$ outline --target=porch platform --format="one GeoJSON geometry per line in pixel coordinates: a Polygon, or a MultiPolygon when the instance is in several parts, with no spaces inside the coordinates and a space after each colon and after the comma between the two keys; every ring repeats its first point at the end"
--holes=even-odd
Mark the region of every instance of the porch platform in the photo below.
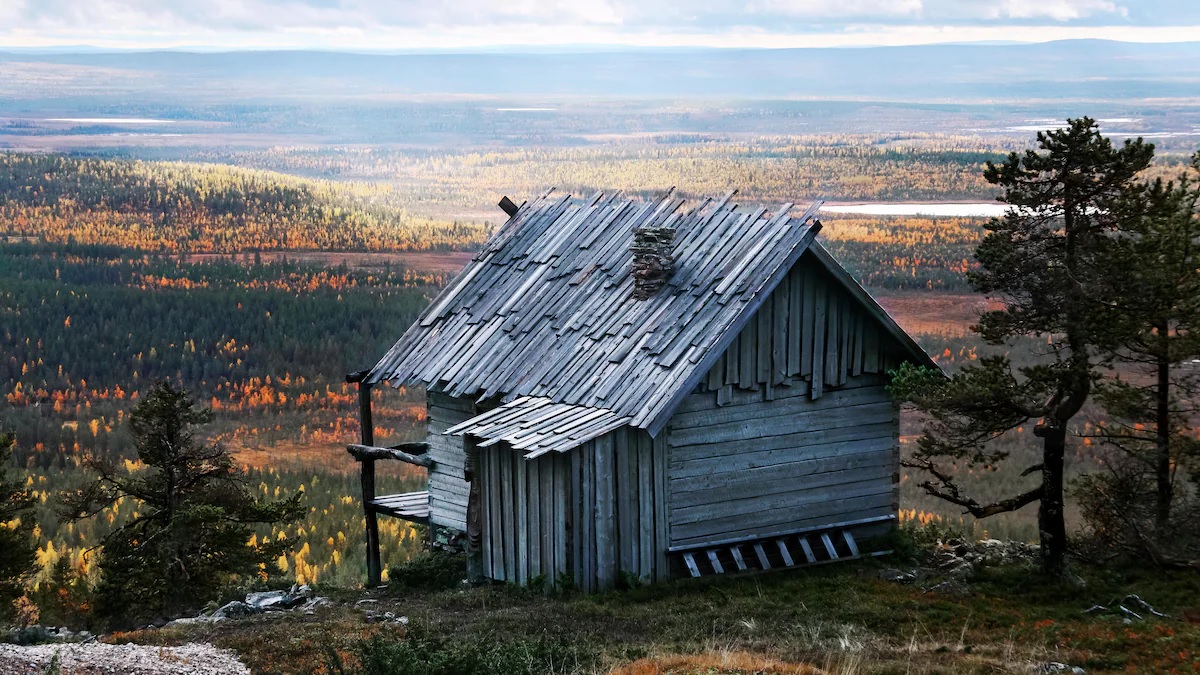
{"type": "Polygon", "coordinates": [[[429,523],[429,495],[428,491],[406,493],[380,496],[370,501],[370,506],[375,512],[417,523],[425,524],[429,523]]]}

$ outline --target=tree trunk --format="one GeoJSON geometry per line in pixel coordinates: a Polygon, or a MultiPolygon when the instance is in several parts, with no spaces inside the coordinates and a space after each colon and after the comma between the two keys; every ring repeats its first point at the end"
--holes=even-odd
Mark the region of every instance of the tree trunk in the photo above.
{"type": "Polygon", "coordinates": [[[1043,438],[1043,494],[1040,501],[1038,515],[1041,553],[1044,571],[1049,575],[1058,576],[1064,573],[1066,569],[1067,540],[1064,509],[1064,463],[1066,440],[1066,427],[1056,427],[1048,430],[1043,438]]]}
{"type": "Polygon", "coordinates": [[[1169,523],[1173,496],[1170,438],[1171,434],[1170,395],[1169,327],[1165,325],[1157,326],[1159,346],[1157,357],[1157,383],[1155,392],[1156,404],[1156,446],[1155,467],[1157,500],[1155,528],[1159,538],[1164,534],[1169,523]]]}

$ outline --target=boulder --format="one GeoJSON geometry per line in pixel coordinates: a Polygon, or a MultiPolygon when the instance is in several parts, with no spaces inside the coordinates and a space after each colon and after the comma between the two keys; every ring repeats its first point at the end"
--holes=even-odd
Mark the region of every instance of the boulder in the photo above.
{"type": "Polygon", "coordinates": [[[245,604],[263,611],[276,611],[294,608],[304,603],[307,596],[289,591],[277,590],[251,593],[246,596],[245,604]]]}
{"type": "Polygon", "coordinates": [[[260,613],[262,609],[244,602],[238,601],[232,601],[214,612],[212,617],[217,618],[236,618],[249,616],[260,613]]]}

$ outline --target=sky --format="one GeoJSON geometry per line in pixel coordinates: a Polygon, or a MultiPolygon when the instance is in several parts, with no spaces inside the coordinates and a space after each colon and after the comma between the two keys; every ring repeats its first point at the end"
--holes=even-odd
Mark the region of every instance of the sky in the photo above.
{"type": "Polygon", "coordinates": [[[1062,39],[1090,38],[1145,42],[1200,41],[1200,0],[750,0],[742,3],[731,0],[460,0],[437,2],[414,0],[0,0],[0,49],[83,45],[130,49],[173,48],[245,49],[289,48],[398,51],[524,47],[575,48],[619,46],[638,47],[846,47],[992,41],[1039,42],[1062,39]]]}

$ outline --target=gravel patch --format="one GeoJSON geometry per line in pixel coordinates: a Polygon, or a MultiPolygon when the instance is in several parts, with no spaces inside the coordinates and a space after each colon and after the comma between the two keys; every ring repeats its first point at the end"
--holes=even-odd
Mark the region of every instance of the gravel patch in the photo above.
{"type": "Polygon", "coordinates": [[[115,645],[94,642],[21,646],[0,643],[0,671],[6,675],[41,675],[57,654],[61,672],[65,675],[248,675],[250,671],[230,651],[219,649],[209,644],[195,643],[174,647],[162,647],[127,644],[115,645]]]}

